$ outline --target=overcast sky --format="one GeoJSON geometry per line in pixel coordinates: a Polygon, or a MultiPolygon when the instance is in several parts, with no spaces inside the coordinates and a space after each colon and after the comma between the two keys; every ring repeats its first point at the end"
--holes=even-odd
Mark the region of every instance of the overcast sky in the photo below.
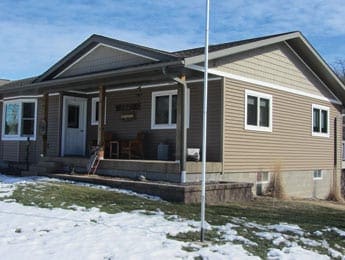
{"type": "MultiPolygon", "coordinates": [[[[15,79],[38,75],[42,73],[92,34],[99,34],[151,47],[169,51],[200,46],[204,45],[204,32],[205,0],[84,0],[0,0],[0,78],[15,79]]],[[[302,32],[328,63],[332,63],[337,58],[345,58],[345,15],[344,0],[303,0],[299,1],[273,0],[211,0],[210,31],[210,44],[232,41],[272,34],[298,30],[302,32]]]]}

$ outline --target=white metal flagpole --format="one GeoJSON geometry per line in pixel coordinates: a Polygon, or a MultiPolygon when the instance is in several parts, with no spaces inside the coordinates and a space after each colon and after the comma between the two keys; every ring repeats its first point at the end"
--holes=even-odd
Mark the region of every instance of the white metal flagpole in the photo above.
{"type": "Polygon", "coordinates": [[[206,0],[206,12],[205,35],[205,52],[204,57],[205,55],[204,66],[204,84],[203,107],[203,123],[202,146],[202,181],[201,204],[201,222],[200,239],[203,243],[205,236],[205,212],[206,190],[205,186],[206,184],[206,152],[207,130],[207,111],[208,89],[208,56],[209,34],[209,9],[210,5],[209,0],[206,0]]]}

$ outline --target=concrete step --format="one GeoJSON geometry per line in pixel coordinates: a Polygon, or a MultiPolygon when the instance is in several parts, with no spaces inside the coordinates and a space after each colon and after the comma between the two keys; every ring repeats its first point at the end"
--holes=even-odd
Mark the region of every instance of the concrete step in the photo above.
{"type": "Polygon", "coordinates": [[[19,174],[23,177],[30,176],[37,176],[38,175],[37,172],[33,171],[29,171],[31,170],[27,171],[21,171],[21,174],[19,174]]]}
{"type": "Polygon", "coordinates": [[[59,162],[44,160],[45,161],[40,161],[36,164],[30,165],[29,170],[27,171],[21,171],[21,176],[32,176],[43,175],[49,173],[51,173],[63,167],[63,163],[59,162]]]}
{"type": "Polygon", "coordinates": [[[50,157],[46,156],[48,157],[41,157],[39,160],[41,161],[39,162],[44,161],[55,161],[56,157],[50,157]]]}
{"type": "Polygon", "coordinates": [[[39,161],[36,166],[49,168],[54,169],[61,167],[62,167],[62,164],[60,162],[50,161],[39,161]]]}
{"type": "Polygon", "coordinates": [[[40,173],[46,173],[51,171],[51,169],[49,168],[36,165],[33,165],[29,167],[29,171],[40,173]]]}

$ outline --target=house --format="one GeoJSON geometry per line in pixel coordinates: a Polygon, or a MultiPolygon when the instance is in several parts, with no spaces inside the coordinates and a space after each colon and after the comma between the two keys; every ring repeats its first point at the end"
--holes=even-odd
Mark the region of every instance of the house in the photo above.
{"type": "Polygon", "coordinates": [[[9,80],[4,79],[0,79],[0,86],[5,84],[9,82],[9,80]]]}
{"type": "MultiPolygon", "coordinates": [[[[36,77],[10,82],[1,87],[2,125],[0,148],[0,159],[5,163],[15,163],[49,161],[69,162],[75,166],[82,157],[88,156],[92,147],[98,144],[105,150],[105,159],[98,171],[103,174],[132,177],[144,174],[148,179],[178,182],[191,182],[200,180],[201,163],[186,160],[187,148],[200,149],[202,140],[203,48],[198,48],[173,52],[167,52],[97,35],[92,35],[45,72],[36,77]],[[140,150],[134,157],[128,149],[128,143],[136,139],[139,133],[144,133],[145,138],[139,140],[140,150]]],[[[339,188],[342,166],[342,110],[345,97],[345,86],[300,32],[290,32],[281,34],[210,46],[209,51],[209,83],[207,139],[207,179],[211,181],[244,181],[254,183],[254,192],[259,194],[278,173],[286,194],[292,196],[326,198],[334,187],[339,188]]]]}

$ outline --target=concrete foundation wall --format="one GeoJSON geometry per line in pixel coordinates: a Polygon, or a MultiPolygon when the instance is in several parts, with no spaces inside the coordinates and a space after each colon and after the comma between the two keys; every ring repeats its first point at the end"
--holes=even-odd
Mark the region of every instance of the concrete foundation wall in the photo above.
{"type": "Polygon", "coordinates": [[[288,196],[306,198],[311,198],[326,199],[330,193],[331,187],[331,175],[333,174],[332,170],[326,170],[322,171],[323,179],[313,179],[313,171],[293,172],[287,172],[282,175],[283,187],[284,185],[286,195],[288,196]]]}
{"type": "Polygon", "coordinates": [[[341,194],[343,197],[344,199],[345,197],[345,170],[342,170],[341,175],[341,194]]]}
{"type": "MultiPolygon", "coordinates": [[[[285,195],[289,197],[308,198],[326,199],[330,192],[331,188],[333,170],[322,170],[322,179],[318,180],[313,178],[313,171],[299,171],[281,172],[281,177],[282,183],[284,190],[285,195]]],[[[266,182],[257,182],[257,172],[245,172],[241,173],[207,173],[207,181],[221,181],[244,182],[254,183],[252,190],[253,194],[258,194],[258,188],[265,191],[269,185],[270,181],[266,182]]],[[[201,174],[187,174],[187,182],[196,182],[201,180],[201,174]]],[[[270,180],[272,179],[272,173],[270,173],[270,180]]]]}

